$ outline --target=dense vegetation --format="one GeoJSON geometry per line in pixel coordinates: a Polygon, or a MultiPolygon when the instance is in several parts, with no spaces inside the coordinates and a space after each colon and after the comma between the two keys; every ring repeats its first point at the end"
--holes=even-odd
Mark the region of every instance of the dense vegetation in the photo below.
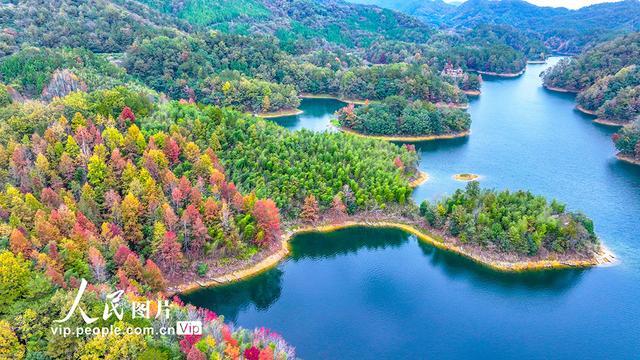
{"type": "Polygon", "coordinates": [[[356,131],[363,134],[392,136],[396,135],[407,136],[427,136],[432,135],[455,134],[469,130],[471,121],[468,113],[459,109],[444,107],[437,107],[431,103],[418,100],[412,103],[401,97],[393,96],[387,98],[380,102],[369,103],[363,106],[356,107],[350,105],[338,111],[338,118],[339,126],[356,131]]]}
{"type": "Polygon", "coordinates": [[[375,4],[404,12],[444,28],[473,28],[479,25],[489,24],[510,25],[527,34],[530,38],[542,40],[551,51],[562,53],[578,53],[588,44],[606,39],[621,32],[640,30],[640,25],[637,20],[640,16],[640,1],[631,0],[593,5],[574,10],[558,7],[540,7],[523,0],[468,0],[457,6],[448,4],[441,0],[422,1],[418,0],[402,1],[374,0],[350,0],[353,2],[375,4]]]}
{"type": "Polygon", "coordinates": [[[589,254],[600,245],[593,229],[593,222],[583,214],[565,212],[565,206],[555,201],[549,203],[542,197],[523,191],[514,192],[480,189],[478,182],[470,182],[464,190],[457,190],[452,196],[435,203],[423,202],[420,207],[421,213],[430,225],[442,229],[448,233],[459,238],[461,242],[473,244],[503,252],[512,252],[529,256],[538,255],[547,256],[548,252],[564,253],[568,252],[589,254]]]}
{"type": "Polygon", "coordinates": [[[640,120],[636,119],[635,121],[627,125],[619,132],[613,135],[612,137],[616,147],[622,155],[634,160],[640,161],[640,120]]]}
{"type": "Polygon", "coordinates": [[[375,42],[386,39],[419,42],[427,40],[433,31],[431,27],[415,19],[399,13],[379,8],[359,6],[340,1],[322,2],[311,0],[284,1],[272,0],[255,0],[229,1],[213,3],[200,0],[175,1],[167,0],[142,0],[152,7],[186,20],[196,25],[218,29],[228,32],[244,34],[259,32],[274,35],[280,40],[283,48],[292,53],[303,53],[326,44],[331,47],[342,46],[350,48],[359,47],[366,47],[375,42]]]}
{"type": "Polygon", "coordinates": [[[21,44],[30,44],[45,47],[83,47],[95,52],[107,53],[124,51],[136,38],[162,34],[173,34],[185,28],[173,19],[134,1],[124,0],[111,1],[103,0],[62,0],[58,1],[40,0],[4,1],[0,15],[0,23],[4,29],[0,37],[0,55],[9,54],[19,49],[21,44]]]}
{"type": "Polygon", "coordinates": [[[531,39],[510,26],[482,25],[470,30],[463,29],[452,31],[440,32],[431,37],[427,43],[420,44],[396,41],[384,41],[378,42],[364,50],[364,58],[369,62],[381,64],[399,62],[411,62],[424,63],[439,69],[450,63],[465,70],[478,70],[502,73],[514,73],[523,70],[527,60],[537,60],[546,58],[546,51],[544,45],[539,40],[531,39]]]}
{"type": "Polygon", "coordinates": [[[271,197],[286,216],[292,218],[299,214],[304,198],[314,194],[322,208],[328,208],[336,196],[340,196],[352,211],[383,207],[391,203],[404,203],[408,201],[411,191],[407,180],[414,175],[417,158],[415,151],[382,142],[359,138],[339,133],[314,133],[306,130],[290,132],[275,124],[230,110],[172,102],[155,113],[152,117],[142,120],[142,128],[146,131],[168,130],[177,123],[193,136],[195,143],[202,147],[210,146],[217,152],[230,177],[240,189],[247,191],[255,190],[257,197],[271,197]]]}
{"type": "Polygon", "coordinates": [[[92,52],[81,48],[71,49],[59,49],[33,48],[27,47],[11,55],[0,58],[0,76],[3,82],[11,86],[23,96],[39,98],[47,93],[62,96],[73,90],[93,90],[112,87],[116,85],[120,85],[129,80],[124,70],[110,63],[92,52]],[[54,77],[55,70],[68,70],[71,78],[58,80],[60,75],[54,77]],[[46,93],[42,93],[46,89],[46,93]]]}
{"type": "Polygon", "coordinates": [[[568,58],[563,60],[549,71],[545,72],[544,77],[545,85],[575,91],[582,91],[594,84],[597,80],[609,75],[614,75],[620,71],[624,67],[637,64],[640,58],[640,33],[632,33],[598,45],[586,51],[575,58],[568,58]]]}
{"type": "MultiPolygon", "coordinates": [[[[215,314],[183,305],[176,299],[170,309],[173,319],[104,319],[100,326],[132,327],[174,324],[176,319],[201,319],[209,328],[199,337],[122,336],[64,337],[49,330],[53,320],[62,318],[71,305],[81,278],[91,284],[82,306],[96,311],[103,303],[102,297],[114,288],[125,291],[132,296],[145,296],[153,301],[170,285],[195,272],[205,276],[213,259],[249,258],[261,249],[276,245],[280,235],[278,210],[272,200],[257,198],[255,194],[242,195],[226,177],[223,167],[212,149],[195,145],[186,129],[173,125],[169,132],[140,132],[140,118],[126,105],[115,115],[104,112],[106,104],[133,104],[143,114],[149,114],[156,106],[140,101],[139,94],[115,89],[85,94],[74,93],[40,108],[40,123],[32,124],[33,134],[25,138],[18,132],[7,132],[0,147],[0,181],[5,184],[0,195],[0,293],[3,297],[0,316],[10,322],[0,321],[2,345],[11,342],[12,354],[28,354],[29,358],[99,357],[168,359],[184,356],[205,356],[250,352],[265,352],[265,356],[293,358],[293,351],[280,338],[260,330],[252,332],[227,326],[215,314]]],[[[69,324],[81,325],[78,317],[69,324]]],[[[30,105],[11,104],[16,107],[30,105]]]]}
{"type": "Polygon", "coordinates": [[[586,51],[578,57],[561,61],[555,67],[544,73],[544,82],[546,86],[566,89],[579,92],[577,99],[578,105],[587,110],[593,112],[601,119],[623,125],[635,119],[640,113],[640,64],[640,33],[632,33],[604,43],[586,51]]]}
{"type": "Polygon", "coordinates": [[[292,85],[285,85],[244,77],[238,72],[226,72],[206,79],[202,89],[203,97],[201,101],[206,104],[212,104],[222,106],[231,106],[242,111],[257,113],[262,113],[279,111],[285,109],[293,109],[297,108],[300,102],[296,88],[292,85]]]}
{"type": "Polygon", "coordinates": [[[400,63],[396,64],[352,68],[338,74],[339,88],[339,96],[344,98],[351,99],[381,100],[393,95],[400,95],[409,100],[423,100],[432,102],[455,103],[466,103],[466,97],[460,89],[443,79],[437,72],[425,65],[411,65],[400,63]]]}
{"type": "Polygon", "coordinates": [[[640,84],[640,68],[636,65],[631,65],[623,68],[613,75],[608,75],[598,79],[594,84],[585,90],[578,94],[577,103],[585,109],[592,111],[596,111],[604,105],[608,101],[614,99],[621,90],[635,86],[640,84]]]}

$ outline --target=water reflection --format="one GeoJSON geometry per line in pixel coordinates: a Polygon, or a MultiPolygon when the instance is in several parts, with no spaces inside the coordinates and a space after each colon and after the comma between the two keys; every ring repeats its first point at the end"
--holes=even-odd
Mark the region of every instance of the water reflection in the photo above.
{"type": "Polygon", "coordinates": [[[226,319],[233,322],[237,321],[239,313],[253,307],[259,311],[265,311],[271,307],[280,297],[282,290],[282,281],[283,271],[279,268],[275,268],[248,280],[237,283],[231,285],[201,290],[188,294],[183,295],[183,299],[197,306],[212,309],[217,313],[224,315],[226,319]]]}
{"type": "Polygon", "coordinates": [[[360,249],[371,250],[375,250],[393,248],[397,248],[406,243],[412,237],[408,234],[394,229],[364,228],[345,229],[329,233],[313,233],[303,234],[295,237],[291,244],[292,253],[290,258],[295,261],[307,259],[331,259],[341,255],[358,253],[360,249]]]}
{"type": "MultiPolygon", "coordinates": [[[[351,287],[356,288],[362,284],[345,283],[339,284],[319,284],[332,277],[322,275],[322,271],[331,272],[336,258],[349,256],[356,261],[380,261],[375,257],[367,257],[372,253],[394,253],[392,249],[408,249],[401,251],[407,258],[392,259],[399,263],[415,261],[420,258],[426,259],[431,266],[426,270],[445,275],[450,280],[462,281],[477,288],[505,293],[513,291],[545,289],[544,297],[560,295],[579,282],[586,270],[543,271],[522,273],[498,273],[461,256],[437,249],[430,245],[417,240],[415,236],[396,229],[388,229],[355,227],[324,234],[314,233],[298,235],[291,243],[292,254],[288,260],[271,270],[245,281],[225,286],[205,289],[185,295],[183,299],[195,305],[208,308],[235,322],[239,314],[246,311],[264,312],[277,302],[282,293],[284,272],[297,266],[312,266],[316,271],[304,271],[307,276],[306,280],[321,287],[335,287],[335,291],[340,291],[341,287],[351,287]],[[417,243],[418,249],[413,245],[417,243]]],[[[383,278],[371,277],[368,283],[373,284],[382,282],[386,287],[403,282],[402,264],[396,271],[387,272],[383,278]],[[397,279],[388,279],[387,276],[397,276],[397,279]]],[[[301,294],[295,301],[304,301],[305,294],[301,294]]],[[[536,298],[536,292],[530,295],[536,298]]]]}
{"type": "Polygon", "coordinates": [[[548,270],[518,273],[497,272],[487,267],[479,265],[471,260],[460,255],[444,252],[424,242],[418,242],[418,245],[433,267],[440,269],[452,280],[463,280],[476,287],[484,289],[490,288],[491,291],[499,291],[503,292],[510,289],[551,290],[558,295],[577,284],[588,269],[548,270]]]}

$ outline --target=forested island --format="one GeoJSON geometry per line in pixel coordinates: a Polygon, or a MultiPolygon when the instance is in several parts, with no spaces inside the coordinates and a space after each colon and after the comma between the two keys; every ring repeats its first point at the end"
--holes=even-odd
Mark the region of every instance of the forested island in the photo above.
{"type": "Polygon", "coordinates": [[[447,107],[439,107],[431,103],[418,100],[412,102],[403,97],[391,96],[380,102],[373,102],[357,107],[351,104],[337,112],[337,118],[338,126],[346,131],[353,132],[364,135],[378,137],[385,137],[396,140],[401,139],[405,141],[417,141],[427,139],[459,137],[468,135],[471,122],[469,114],[463,110],[447,107]]]}

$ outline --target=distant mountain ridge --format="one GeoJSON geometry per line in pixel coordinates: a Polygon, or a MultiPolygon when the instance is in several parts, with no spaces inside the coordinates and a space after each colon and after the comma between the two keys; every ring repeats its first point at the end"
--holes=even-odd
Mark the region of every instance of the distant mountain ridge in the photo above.
{"type": "Polygon", "coordinates": [[[417,17],[426,22],[447,28],[472,28],[480,24],[506,24],[528,33],[534,34],[544,41],[550,49],[562,53],[577,53],[586,45],[595,40],[603,40],[621,33],[640,30],[640,0],[627,0],[619,2],[597,4],[574,10],[563,8],[541,7],[522,0],[469,0],[456,7],[441,0],[413,0],[394,6],[397,2],[386,0],[351,0],[360,3],[364,2],[383,6],[387,6],[417,17]]]}

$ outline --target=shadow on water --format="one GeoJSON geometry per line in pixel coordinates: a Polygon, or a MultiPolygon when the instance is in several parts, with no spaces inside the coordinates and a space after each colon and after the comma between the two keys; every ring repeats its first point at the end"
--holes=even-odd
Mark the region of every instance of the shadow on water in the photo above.
{"type": "Polygon", "coordinates": [[[583,269],[572,269],[533,271],[518,273],[511,273],[499,272],[478,264],[462,256],[439,250],[428,244],[418,241],[418,245],[431,264],[445,273],[449,279],[463,280],[475,286],[503,292],[510,289],[545,290],[561,293],[576,285],[587,270],[583,269]]]}
{"type": "MultiPolygon", "coordinates": [[[[464,257],[437,249],[426,243],[418,241],[416,237],[397,229],[386,229],[357,227],[339,230],[329,233],[311,233],[298,235],[291,242],[291,256],[277,267],[252,278],[233,284],[205,289],[183,295],[184,300],[197,306],[208,308],[224,316],[229,320],[236,322],[239,314],[253,307],[259,312],[267,310],[278,301],[282,293],[284,273],[288,267],[303,262],[325,262],[322,266],[331,267],[331,261],[338,257],[362,252],[387,251],[407,246],[413,247],[412,243],[417,242],[419,249],[410,249],[428,261],[432,271],[442,272],[449,279],[463,281],[475,287],[499,291],[512,290],[545,290],[545,294],[559,295],[576,284],[581,278],[586,270],[562,270],[519,273],[500,273],[480,265],[464,257]]],[[[309,281],[322,281],[323,277],[317,274],[309,274],[309,281]]]]}
{"type": "Polygon", "coordinates": [[[205,308],[211,309],[217,313],[225,316],[225,319],[236,322],[239,314],[253,305],[258,311],[265,311],[271,307],[280,297],[282,289],[282,280],[283,272],[279,267],[270,270],[252,278],[229,285],[199,290],[191,293],[180,296],[186,301],[194,305],[205,308]]]}
{"type": "Polygon", "coordinates": [[[438,140],[434,140],[422,142],[415,143],[416,151],[419,153],[424,153],[442,150],[448,150],[453,148],[457,148],[461,147],[465,145],[469,142],[469,137],[464,137],[462,138],[446,139],[438,140]]]}
{"type": "Polygon", "coordinates": [[[310,233],[298,235],[292,240],[291,245],[292,252],[290,259],[294,261],[298,261],[306,259],[331,259],[341,255],[354,254],[363,249],[370,250],[377,250],[394,248],[398,248],[407,243],[411,236],[408,234],[395,229],[387,229],[358,227],[344,229],[328,233],[310,233]]]}

